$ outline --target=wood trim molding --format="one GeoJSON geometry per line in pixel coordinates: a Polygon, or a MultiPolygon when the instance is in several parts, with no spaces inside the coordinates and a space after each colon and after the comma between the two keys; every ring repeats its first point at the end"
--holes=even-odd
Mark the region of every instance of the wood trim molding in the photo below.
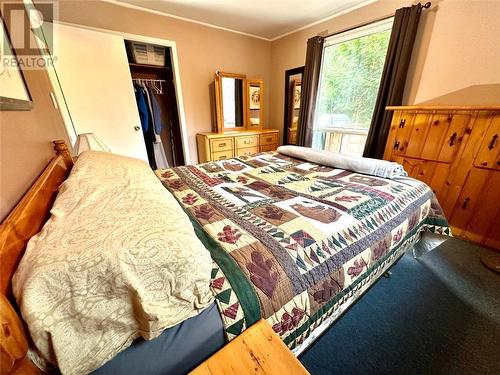
{"type": "Polygon", "coordinates": [[[451,105],[422,105],[400,106],[386,106],[386,110],[393,110],[391,111],[400,110],[408,111],[411,110],[436,111],[440,110],[463,111],[496,111],[500,111],[500,105],[465,105],[461,106],[451,105]]]}

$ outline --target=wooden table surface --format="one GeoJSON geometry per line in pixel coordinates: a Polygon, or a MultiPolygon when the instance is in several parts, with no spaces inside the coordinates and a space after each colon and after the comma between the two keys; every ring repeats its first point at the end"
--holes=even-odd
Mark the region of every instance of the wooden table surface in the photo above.
{"type": "Polygon", "coordinates": [[[239,375],[254,374],[274,374],[278,375],[309,374],[308,372],[272,329],[270,325],[264,320],[260,320],[237,337],[207,360],[193,370],[190,374],[195,375],[210,375],[235,374],[239,375]]]}

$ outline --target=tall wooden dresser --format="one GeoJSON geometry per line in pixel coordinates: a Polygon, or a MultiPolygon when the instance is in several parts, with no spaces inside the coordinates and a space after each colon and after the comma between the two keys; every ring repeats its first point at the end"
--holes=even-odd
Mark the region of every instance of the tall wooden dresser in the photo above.
{"type": "Polygon", "coordinates": [[[386,108],[394,113],[391,126],[385,149],[384,159],[401,163],[410,176],[427,183],[434,191],[450,223],[453,235],[500,250],[500,106],[403,106],[386,108]]]}
{"type": "Polygon", "coordinates": [[[257,130],[243,130],[230,132],[216,133],[201,133],[197,134],[198,159],[200,163],[211,161],[227,159],[244,155],[267,151],[274,151],[278,146],[278,136],[279,130],[275,129],[259,129],[257,130]]]}

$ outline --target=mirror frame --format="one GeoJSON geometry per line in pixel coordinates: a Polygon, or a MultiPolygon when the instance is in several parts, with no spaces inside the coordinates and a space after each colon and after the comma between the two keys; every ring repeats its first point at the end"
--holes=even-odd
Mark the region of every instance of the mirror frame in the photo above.
{"type": "MultiPolygon", "coordinates": [[[[285,71],[285,76],[284,99],[284,109],[283,132],[283,144],[285,145],[289,144],[289,129],[291,129],[294,108],[292,103],[293,101],[293,95],[291,95],[291,84],[290,78],[295,75],[301,75],[301,82],[304,74],[304,66],[294,68],[285,71]]],[[[298,128],[300,125],[299,123],[296,130],[298,133],[298,128]]]]}
{"type": "Polygon", "coordinates": [[[223,133],[226,131],[239,131],[246,130],[247,126],[248,106],[247,91],[248,93],[246,75],[241,74],[231,73],[216,71],[215,78],[215,93],[216,115],[216,133],[223,133]],[[223,108],[222,79],[223,77],[228,78],[242,79],[243,81],[242,85],[243,89],[242,101],[243,109],[243,123],[241,127],[227,128],[224,127],[223,108]]]}
{"type": "Polygon", "coordinates": [[[247,129],[255,130],[259,130],[263,128],[264,122],[264,85],[262,79],[248,79],[246,87],[247,95],[247,101],[246,105],[247,111],[247,117],[246,121],[247,125],[247,129]],[[260,97],[259,120],[259,125],[253,127],[250,120],[251,116],[250,99],[251,99],[249,94],[251,86],[259,86],[260,90],[260,97]]]}

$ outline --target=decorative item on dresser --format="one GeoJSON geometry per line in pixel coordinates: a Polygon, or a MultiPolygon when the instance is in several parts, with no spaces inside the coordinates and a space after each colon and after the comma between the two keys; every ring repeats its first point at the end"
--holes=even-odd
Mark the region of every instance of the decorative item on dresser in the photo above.
{"type": "Polygon", "coordinates": [[[197,134],[198,158],[200,163],[209,161],[220,160],[267,151],[275,151],[278,145],[278,135],[279,131],[276,129],[262,129],[260,130],[250,130],[220,133],[201,133],[197,134]]]}
{"type": "Polygon", "coordinates": [[[500,105],[480,106],[390,106],[385,109],[394,112],[391,127],[385,149],[384,159],[401,163],[410,176],[425,182],[431,186],[443,208],[444,212],[450,223],[455,236],[476,242],[500,250],[500,105]]]}
{"type": "Polygon", "coordinates": [[[242,374],[276,374],[305,375],[309,373],[282,341],[265,320],[260,320],[215,354],[192,371],[190,375],[242,374]]]}

